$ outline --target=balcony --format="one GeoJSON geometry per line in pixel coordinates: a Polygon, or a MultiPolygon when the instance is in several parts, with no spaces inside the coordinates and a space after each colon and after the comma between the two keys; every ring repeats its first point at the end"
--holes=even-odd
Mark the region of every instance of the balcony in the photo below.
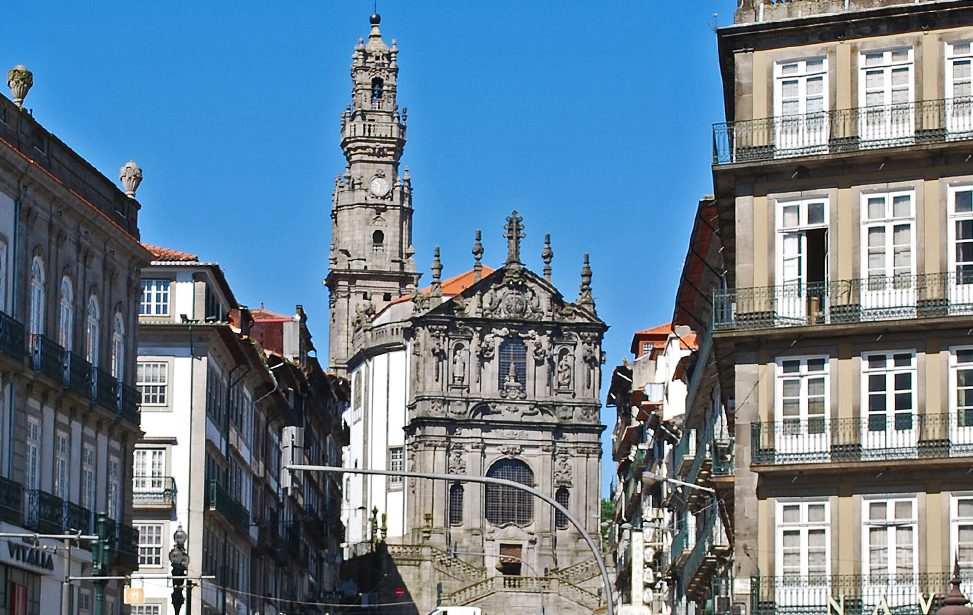
{"type": "Polygon", "coordinates": [[[858,323],[905,319],[918,319],[973,314],[973,275],[949,272],[913,275],[883,276],[809,284],[797,284],[714,291],[714,328],[718,331],[769,329],[784,327],[858,323]]]}
{"type": "Polygon", "coordinates": [[[63,381],[64,377],[65,353],[64,349],[55,342],[43,335],[37,334],[30,334],[31,353],[34,370],[42,373],[59,382],[63,381]]]}
{"type": "MultiPolygon", "coordinates": [[[[831,604],[844,606],[844,615],[867,615],[884,609],[879,607],[883,598],[892,613],[906,615],[917,614],[925,612],[934,613],[943,606],[941,602],[950,589],[950,574],[924,574],[868,577],[855,575],[833,576],[751,577],[750,603],[752,615],[806,614],[835,612],[831,604]],[[932,599],[932,606],[928,610],[920,607],[920,596],[924,600],[932,599]]],[[[961,573],[961,590],[968,595],[973,589],[973,572],[964,569],[961,573]]]]}
{"type": "Polygon", "coordinates": [[[713,165],[722,165],[768,161],[809,156],[973,140],[973,98],[964,97],[830,111],[715,124],[713,128],[713,165]]]}
{"type": "Polygon", "coordinates": [[[734,448],[734,440],[731,436],[726,438],[717,438],[712,441],[713,458],[712,463],[712,474],[714,479],[725,477],[732,477],[735,471],[734,448]]]}
{"type": "Polygon", "coordinates": [[[92,367],[84,358],[72,352],[65,352],[64,377],[64,385],[65,387],[87,396],[91,396],[92,390],[92,367]]]}
{"type": "Polygon", "coordinates": [[[701,597],[710,587],[710,578],[721,558],[727,558],[730,554],[729,540],[717,514],[710,514],[704,526],[701,536],[686,559],[683,567],[682,578],[686,587],[687,594],[695,598],[701,597]]]}
{"type": "Polygon", "coordinates": [[[96,367],[92,367],[92,400],[108,408],[117,409],[117,380],[107,372],[96,367]]]}
{"type": "Polygon", "coordinates": [[[679,568],[683,566],[696,544],[696,528],[694,520],[693,522],[694,517],[689,517],[688,522],[677,534],[672,543],[670,554],[670,565],[674,568],[679,568]]]}
{"type": "Polygon", "coordinates": [[[249,512],[233,498],[229,494],[216,480],[210,480],[208,492],[208,506],[209,510],[219,512],[231,526],[245,526],[245,530],[249,528],[249,512]]]}
{"type": "Polygon", "coordinates": [[[61,498],[38,489],[26,489],[27,501],[25,513],[25,527],[34,532],[46,534],[59,534],[63,532],[64,512],[64,503],[61,498]]]}
{"type": "Polygon", "coordinates": [[[91,534],[92,528],[92,514],[90,510],[72,502],[66,501],[63,504],[63,516],[64,524],[63,528],[65,532],[80,532],[83,534],[91,534]]]}
{"type": "Polygon", "coordinates": [[[128,420],[135,424],[136,426],[140,424],[140,416],[139,405],[141,402],[141,395],[138,390],[124,383],[117,383],[118,393],[118,416],[128,420]]]}
{"type": "Polygon", "coordinates": [[[138,565],[138,552],[139,532],[131,526],[124,524],[117,524],[117,537],[114,548],[114,563],[123,568],[134,570],[138,565]]]}
{"type": "Polygon", "coordinates": [[[154,477],[136,476],[133,480],[133,507],[139,509],[171,509],[175,503],[175,485],[173,477],[154,477]]]}
{"type": "Polygon", "coordinates": [[[17,482],[6,478],[0,477],[0,520],[5,521],[14,525],[21,525],[22,520],[24,497],[24,490],[23,485],[17,482]]]}
{"type": "Polygon", "coordinates": [[[936,414],[916,414],[900,413],[890,417],[884,414],[857,418],[796,420],[756,423],[751,424],[751,465],[779,465],[794,464],[934,459],[973,457],[973,410],[960,413],[936,414]]]}
{"type": "Polygon", "coordinates": [[[23,361],[25,354],[26,335],[24,325],[3,312],[0,312],[0,352],[13,358],[19,361],[23,361]]]}
{"type": "Polygon", "coordinates": [[[673,449],[672,457],[673,463],[677,476],[685,476],[687,472],[694,462],[697,452],[697,438],[695,429],[684,430],[682,437],[673,449]]]}

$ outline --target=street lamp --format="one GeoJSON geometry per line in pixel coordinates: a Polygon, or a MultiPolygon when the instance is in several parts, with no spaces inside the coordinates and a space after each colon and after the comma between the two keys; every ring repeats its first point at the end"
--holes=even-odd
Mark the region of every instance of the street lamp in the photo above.
{"type": "MultiPolygon", "coordinates": [[[[180,524],[173,536],[175,546],[169,551],[169,557],[172,567],[172,578],[173,590],[171,596],[172,604],[176,615],[179,615],[181,608],[185,601],[183,594],[183,586],[186,582],[186,578],[189,559],[185,546],[187,535],[180,524]]],[[[191,609],[191,603],[187,608],[187,615],[190,615],[191,609]]]]}

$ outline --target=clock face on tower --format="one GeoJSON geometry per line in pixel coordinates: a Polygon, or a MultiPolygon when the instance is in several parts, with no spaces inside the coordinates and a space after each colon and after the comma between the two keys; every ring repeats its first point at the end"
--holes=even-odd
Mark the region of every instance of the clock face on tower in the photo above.
{"type": "Polygon", "coordinates": [[[390,184],[386,178],[379,176],[374,176],[369,183],[369,192],[376,197],[383,197],[389,192],[390,184]]]}

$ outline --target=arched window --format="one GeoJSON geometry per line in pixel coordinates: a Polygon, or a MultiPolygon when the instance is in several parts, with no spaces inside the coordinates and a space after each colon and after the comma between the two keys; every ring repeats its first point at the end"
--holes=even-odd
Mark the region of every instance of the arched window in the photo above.
{"type": "Polygon", "coordinates": [[[450,486],[449,495],[449,524],[452,526],[459,526],[463,524],[463,505],[464,487],[460,483],[456,483],[450,486]]]}
{"type": "Polygon", "coordinates": [[[499,350],[499,387],[503,389],[518,388],[525,391],[527,369],[526,364],[527,353],[525,344],[522,340],[514,338],[506,338],[501,342],[499,350]]]}
{"type": "Polygon", "coordinates": [[[39,257],[35,257],[32,262],[31,269],[31,278],[29,324],[29,331],[31,338],[31,344],[37,344],[36,337],[43,333],[44,325],[45,299],[45,274],[43,260],[39,257]]]}
{"type": "Polygon", "coordinates": [[[63,276],[60,291],[61,295],[60,299],[59,318],[58,339],[59,345],[68,351],[72,350],[73,344],[74,302],[73,288],[69,276],[63,276]]]}
{"type": "MultiPolygon", "coordinates": [[[[555,494],[555,501],[567,509],[569,505],[569,493],[568,489],[564,487],[560,487],[555,494]]],[[[556,529],[561,530],[568,528],[568,520],[566,515],[559,510],[555,510],[555,525],[556,529]]]]}
{"type": "MultiPolygon", "coordinates": [[[[533,497],[528,493],[512,487],[487,484],[486,489],[486,516],[488,521],[497,525],[503,525],[511,523],[521,526],[529,525],[533,519],[533,497]]],[[[534,486],[533,473],[527,464],[520,460],[507,458],[500,460],[493,464],[487,473],[488,477],[510,480],[529,486],[534,486]]]]}
{"type": "Polygon", "coordinates": [[[383,231],[379,230],[375,230],[372,235],[373,246],[381,246],[384,242],[384,235],[383,231]]]}
{"type": "Polygon", "coordinates": [[[93,366],[98,367],[100,324],[100,312],[96,295],[92,294],[89,299],[87,311],[87,316],[85,338],[85,344],[86,360],[93,366]]]}
{"type": "Polygon", "coordinates": [[[371,85],[371,95],[373,103],[381,99],[383,94],[384,82],[382,78],[378,77],[373,77],[371,85]]]}
{"type": "Polygon", "coordinates": [[[124,372],[125,336],[125,328],[121,313],[117,312],[114,319],[113,326],[111,354],[111,364],[112,376],[116,378],[119,382],[123,381],[124,372]]]}

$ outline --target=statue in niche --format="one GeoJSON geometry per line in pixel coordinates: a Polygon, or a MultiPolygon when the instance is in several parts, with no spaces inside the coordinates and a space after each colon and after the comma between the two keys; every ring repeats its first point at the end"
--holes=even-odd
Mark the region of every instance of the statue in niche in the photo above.
{"type": "Polygon", "coordinates": [[[454,385],[463,385],[465,381],[467,363],[465,357],[465,350],[462,346],[458,346],[454,352],[452,367],[452,381],[454,385]]]}
{"type": "Polygon", "coordinates": [[[569,352],[566,350],[561,353],[557,366],[557,386],[561,389],[570,389],[572,382],[572,374],[571,357],[569,352]]]}

